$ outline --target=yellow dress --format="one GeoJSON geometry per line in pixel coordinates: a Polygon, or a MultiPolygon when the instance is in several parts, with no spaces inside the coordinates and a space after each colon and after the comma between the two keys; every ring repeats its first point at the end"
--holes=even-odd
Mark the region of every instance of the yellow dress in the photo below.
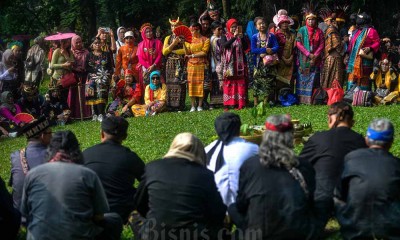
{"type": "Polygon", "coordinates": [[[147,85],[145,91],[145,98],[144,96],[145,103],[144,105],[136,104],[131,107],[131,109],[135,117],[142,116],[150,116],[163,111],[166,109],[166,95],[167,89],[165,84],[162,84],[162,86],[156,90],[153,91],[153,102],[151,99],[151,92],[150,85],[147,85]]]}
{"type": "MultiPolygon", "coordinates": [[[[189,58],[187,65],[188,92],[190,97],[203,97],[204,83],[205,78],[208,64],[207,56],[201,57],[189,58]]],[[[207,38],[202,36],[198,38],[193,37],[192,43],[185,43],[186,47],[189,51],[188,54],[196,54],[202,52],[207,55],[210,45],[210,40],[207,38]]]]}

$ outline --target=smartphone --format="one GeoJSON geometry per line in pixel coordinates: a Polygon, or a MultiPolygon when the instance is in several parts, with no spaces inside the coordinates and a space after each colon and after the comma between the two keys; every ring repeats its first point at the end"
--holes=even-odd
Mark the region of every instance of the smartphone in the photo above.
{"type": "Polygon", "coordinates": [[[241,25],[238,25],[237,28],[238,33],[241,34],[243,33],[243,29],[241,25]]]}
{"type": "Polygon", "coordinates": [[[110,28],[108,27],[103,27],[102,30],[103,28],[104,32],[108,32],[106,33],[110,32],[110,28]]]}

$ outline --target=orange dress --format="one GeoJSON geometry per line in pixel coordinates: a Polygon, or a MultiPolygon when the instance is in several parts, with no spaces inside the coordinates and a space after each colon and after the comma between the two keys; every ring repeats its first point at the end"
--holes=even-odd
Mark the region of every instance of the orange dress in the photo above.
{"type": "Polygon", "coordinates": [[[136,66],[138,62],[137,50],[137,46],[131,45],[133,46],[125,45],[119,48],[116,58],[116,75],[120,76],[121,74],[121,69],[123,73],[127,69],[129,69],[133,71],[133,75],[136,80],[136,83],[139,79],[139,74],[137,68],[136,70],[136,66]]]}

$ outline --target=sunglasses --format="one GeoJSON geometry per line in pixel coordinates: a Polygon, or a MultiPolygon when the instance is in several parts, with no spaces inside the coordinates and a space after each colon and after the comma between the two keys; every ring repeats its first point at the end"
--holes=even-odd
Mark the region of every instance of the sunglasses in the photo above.
{"type": "Polygon", "coordinates": [[[152,77],[152,80],[159,80],[161,78],[159,77],[152,77]]]}
{"type": "Polygon", "coordinates": [[[125,39],[133,39],[133,37],[125,37],[125,39]]]}

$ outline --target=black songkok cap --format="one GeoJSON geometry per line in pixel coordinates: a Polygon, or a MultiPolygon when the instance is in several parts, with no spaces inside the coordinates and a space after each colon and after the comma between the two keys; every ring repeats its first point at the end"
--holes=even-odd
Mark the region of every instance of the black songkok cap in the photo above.
{"type": "Polygon", "coordinates": [[[105,133],[118,137],[123,137],[127,135],[127,132],[129,124],[124,118],[117,116],[112,116],[104,118],[101,124],[101,128],[105,133]]]}
{"type": "Polygon", "coordinates": [[[49,122],[46,117],[43,116],[38,119],[39,120],[34,120],[28,124],[24,126],[21,130],[21,131],[28,139],[33,137],[37,136],[50,126],[49,122]]]}

